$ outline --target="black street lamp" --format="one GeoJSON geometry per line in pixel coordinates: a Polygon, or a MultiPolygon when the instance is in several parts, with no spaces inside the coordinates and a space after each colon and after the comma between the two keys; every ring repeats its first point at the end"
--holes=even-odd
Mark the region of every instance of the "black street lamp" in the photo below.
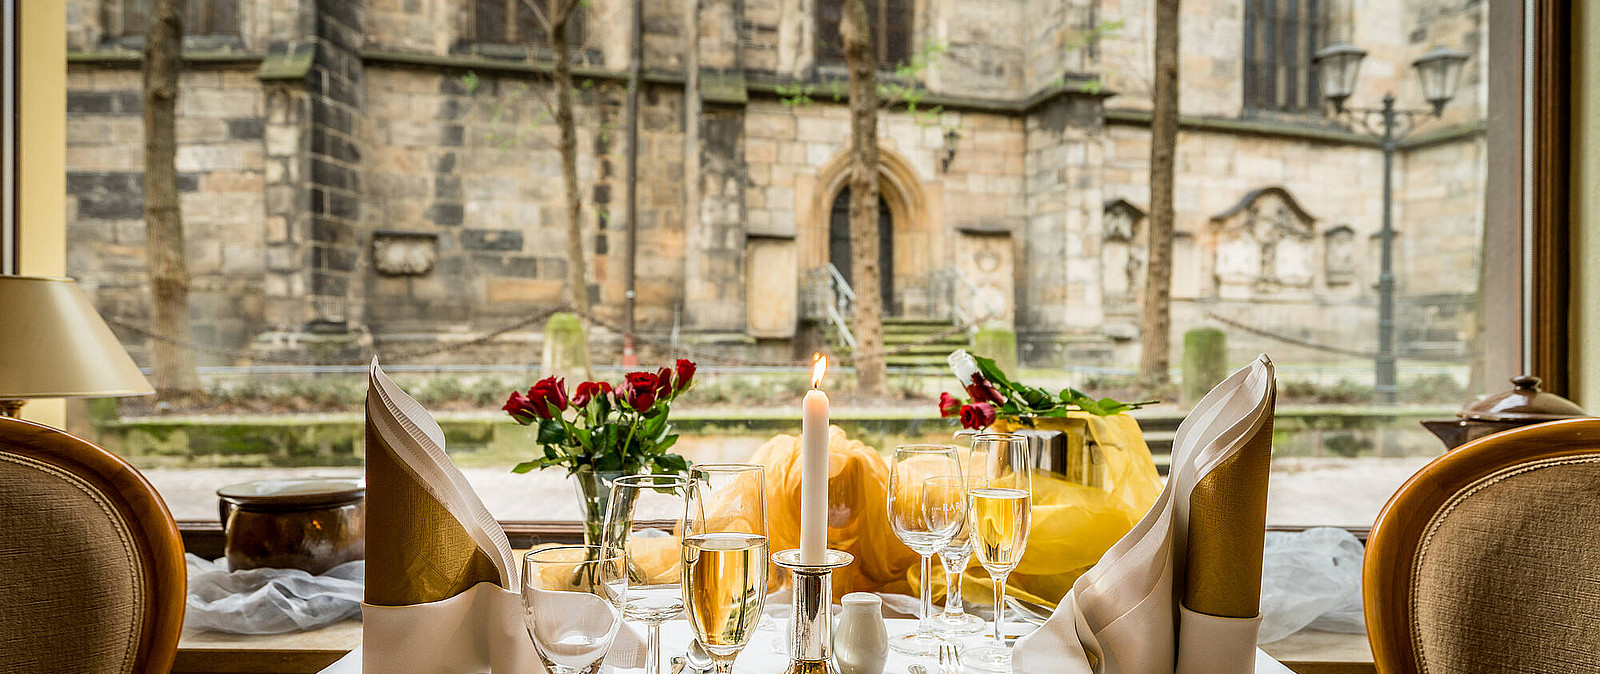
{"type": "Polygon", "coordinates": [[[1378,402],[1395,402],[1397,398],[1395,327],[1395,285],[1392,256],[1394,232],[1392,224],[1392,167],[1399,140],[1409,133],[1427,116],[1439,116],[1459,85],[1463,68],[1470,55],[1465,52],[1437,46],[1412,63],[1418,74],[1424,97],[1432,106],[1432,110],[1409,110],[1397,108],[1393,92],[1385,94],[1380,108],[1346,107],[1345,103],[1354,91],[1365,51],[1342,41],[1318,51],[1313,60],[1318,72],[1323,93],[1339,115],[1357,121],[1362,130],[1380,141],[1383,157],[1383,204],[1380,234],[1381,242],[1380,273],[1378,283],[1379,304],[1378,315],[1379,346],[1375,364],[1375,394],[1378,402]]]}

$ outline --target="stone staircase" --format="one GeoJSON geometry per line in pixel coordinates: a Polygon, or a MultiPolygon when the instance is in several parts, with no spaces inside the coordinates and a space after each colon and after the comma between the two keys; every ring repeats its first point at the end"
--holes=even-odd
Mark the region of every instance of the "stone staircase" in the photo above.
{"type": "MultiPolygon", "coordinates": [[[[971,346],[970,335],[965,332],[958,332],[925,344],[919,344],[904,352],[887,357],[885,362],[888,367],[915,369],[947,369],[947,356],[952,351],[971,346]]],[[[946,319],[912,318],[884,318],[883,323],[884,346],[886,350],[923,341],[954,328],[956,324],[946,319]]],[[[840,338],[837,332],[825,326],[824,330],[831,345],[837,354],[844,356],[850,355],[852,351],[840,338]]],[[[851,331],[855,333],[854,322],[851,320],[851,331]]]]}

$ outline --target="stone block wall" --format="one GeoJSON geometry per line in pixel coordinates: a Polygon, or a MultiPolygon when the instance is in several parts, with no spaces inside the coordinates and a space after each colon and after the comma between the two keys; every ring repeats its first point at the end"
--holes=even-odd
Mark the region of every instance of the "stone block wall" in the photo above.
{"type": "Polygon", "coordinates": [[[1026,177],[1027,223],[1017,244],[1020,252],[1017,319],[1020,356],[1028,362],[1057,363],[1065,361],[1106,360],[1098,329],[1104,320],[1098,281],[1101,207],[1107,188],[1098,169],[1104,152],[1100,138],[1105,134],[1100,100],[1090,97],[1058,97],[1036,108],[1027,118],[1026,177]]]}
{"type": "MultiPolygon", "coordinates": [[[[240,32],[228,63],[195,64],[183,77],[179,158],[200,342],[232,349],[260,334],[333,326],[373,333],[380,348],[437,343],[492,329],[561,301],[566,292],[565,215],[544,62],[497,58],[474,43],[469,0],[240,0],[240,32]]],[[[949,48],[923,75],[930,94],[953,97],[936,116],[884,112],[879,129],[884,158],[880,184],[892,214],[895,303],[911,314],[930,309],[933,273],[960,267],[1005,305],[991,311],[1016,321],[1023,357],[1030,362],[1133,363],[1137,323],[1125,290],[1137,260],[1126,240],[1108,265],[1104,208],[1113,199],[1148,208],[1148,128],[1112,111],[1148,108],[1149,5],[1128,0],[916,0],[913,53],[938,42],[949,48]],[[1103,73],[1114,96],[1041,96],[1062,74],[1103,73]],[[1097,21],[1124,21],[1117,35],[1085,49],[1070,48],[1097,21]]],[[[732,343],[754,335],[774,354],[791,332],[804,274],[828,261],[828,221],[843,175],[850,126],[848,108],[820,89],[809,104],[791,105],[771,93],[773,84],[797,77],[821,85],[844,74],[814,67],[814,0],[644,0],[645,83],[640,94],[637,290],[639,327],[658,336],[673,330],[732,343]]],[[[1212,311],[1314,341],[1362,345],[1370,340],[1381,158],[1370,144],[1312,138],[1293,129],[1325,128],[1324,119],[1311,116],[1272,128],[1226,129],[1190,124],[1180,133],[1174,313],[1179,330],[1212,311]],[[1222,300],[1217,293],[1211,219],[1255,189],[1283,186],[1315,218],[1317,261],[1348,260],[1350,270],[1318,276],[1301,297],[1222,300]]],[[[145,320],[139,104],[137,61],[107,56],[77,60],[70,68],[68,180],[72,237],[70,272],[84,280],[106,315],[145,320]]],[[[1481,228],[1482,140],[1469,134],[1410,147],[1397,167],[1398,261],[1409,340],[1443,343],[1464,315],[1481,228]]],[[[631,2],[596,0],[585,8],[589,33],[578,61],[602,72],[580,78],[578,117],[586,291],[600,316],[620,321],[624,297],[625,66],[631,2]]],[[[1398,7],[1359,0],[1349,32],[1370,52],[1359,96],[1371,102],[1389,88],[1418,105],[1408,61],[1436,41],[1482,44],[1481,7],[1415,0],[1398,7]]],[[[1183,114],[1231,123],[1241,117],[1242,0],[1185,3],[1183,114]]],[[[68,0],[73,50],[99,54],[126,46],[106,8],[126,0],[68,0]]],[[[1469,90],[1434,129],[1469,128],[1481,115],[1480,79],[1469,70],[1469,90]]],[[[528,360],[525,344],[513,339],[448,357],[476,361],[528,360]]]]}
{"type": "MultiPolygon", "coordinates": [[[[191,70],[181,75],[177,126],[180,203],[186,234],[186,254],[192,281],[190,299],[195,340],[205,344],[241,344],[262,328],[265,245],[261,223],[265,190],[262,88],[252,69],[207,68],[191,70]]],[[[81,281],[104,317],[144,324],[149,315],[143,199],[143,102],[140,70],[129,68],[74,68],[68,74],[67,161],[68,273],[81,281]]],[[[142,359],[144,340],[131,337],[127,345],[142,359]]],[[[201,354],[200,362],[219,362],[212,354],[201,354]]]]}

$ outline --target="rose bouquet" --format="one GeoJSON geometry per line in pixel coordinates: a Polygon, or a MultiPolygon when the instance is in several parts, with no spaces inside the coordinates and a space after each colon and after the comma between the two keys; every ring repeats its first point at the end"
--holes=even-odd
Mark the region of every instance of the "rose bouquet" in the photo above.
{"type": "Polygon", "coordinates": [[[543,455],[516,465],[512,472],[520,473],[563,465],[574,480],[583,510],[585,542],[591,545],[618,540],[632,526],[628,521],[613,521],[607,529],[605,517],[612,497],[611,483],[620,476],[643,473],[679,473],[687,470],[687,461],[680,455],[668,451],[679,440],[668,421],[672,402],[693,384],[696,364],[681,358],[673,368],[627,373],[621,383],[582,381],[569,394],[564,380],[551,376],[536,382],[525,394],[514,390],[502,408],[519,424],[536,428],[535,439],[543,455]]]}
{"type": "Polygon", "coordinates": [[[1070,411],[1082,411],[1099,416],[1113,415],[1152,404],[1157,401],[1125,403],[1109,398],[1096,399],[1077,389],[1069,387],[1057,393],[1011,381],[992,359],[973,355],[964,350],[957,350],[947,357],[951,370],[962,383],[967,396],[964,400],[945,392],[940,394],[939,406],[941,417],[958,418],[963,428],[981,430],[993,425],[998,418],[1012,419],[1030,427],[1034,417],[1066,417],[1070,411]]]}
{"type": "Polygon", "coordinates": [[[517,473],[564,465],[570,474],[586,471],[605,473],[675,473],[688,469],[684,457],[667,451],[679,440],[668,421],[672,402],[692,385],[697,364],[686,359],[678,359],[675,368],[627,373],[621,383],[584,381],[569,394],[564,380],[551,376],[536,382],[525,394],[514,390],[502,408],[519,424],[536,427],[536,443],[542,447],[542,456],[517,464],[512,470],[517,473]]]}

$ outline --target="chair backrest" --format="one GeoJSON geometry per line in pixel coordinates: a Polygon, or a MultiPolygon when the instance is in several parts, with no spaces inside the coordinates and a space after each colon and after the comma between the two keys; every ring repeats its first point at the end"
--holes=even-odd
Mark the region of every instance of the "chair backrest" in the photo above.
{"type": "Polygon", "coordinates": [[[185,562],[179,532],[163,501],[139,472],[118,457],[78,437],[45,426],[11,418],[0,418],[0,672],[166,672],[171,669],[182,627],[186,588],[185,562]]]}
{"type": "Polygon", "coordinates": [[[1600,672],[1600,418],[1561,421],[1520,428],[1470,442],[1432,462],[1406,482],[1383,509],[1370,533],[1363,570],[1363,604],[1370,644],[1379,673],[1454,674],[1508,672],[1570,674],[1600,672]]]}

